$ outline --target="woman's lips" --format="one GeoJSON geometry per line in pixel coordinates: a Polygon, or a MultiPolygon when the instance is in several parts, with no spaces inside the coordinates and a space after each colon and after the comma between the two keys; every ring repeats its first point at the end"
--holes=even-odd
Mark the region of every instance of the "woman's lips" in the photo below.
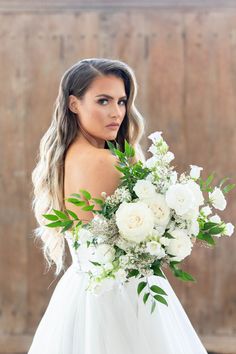
{"type": "Polygon", "coordinates": [[[120,127],[117,125],[111,125],[109,126],[105,126],[109,129],[116,130],[120,127]]]}
{"type": "Polygon", "coordinates": [[[115,129],[119,128],[119,124],[112,124],[105,126],[109,128],[111,129],[115,129]]]}

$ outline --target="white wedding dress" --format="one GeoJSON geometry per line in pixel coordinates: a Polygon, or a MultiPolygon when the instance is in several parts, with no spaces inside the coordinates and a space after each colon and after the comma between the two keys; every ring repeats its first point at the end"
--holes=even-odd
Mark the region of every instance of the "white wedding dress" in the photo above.
{"type": "Polygon", "coordinates": [[[86,250],[82,251],[79,258],[79,264],[72,245],[71,234],[68,230],[65,235],[69,246],[73,262],[60,279],[53,293],[47,308],[37,328],[28,354],[208,354],[199,338],[181,304],[167,279],[154,276],[150,277],[150,282],[159,285],[167,294],[168,306],[157,302],[154,312],[150,313],[151,302],[143,303],[142,297],[143,293],[138,296],[136,288],[141,279],[132,278],[131,282],[116,287],[97,296],[86,291],[88,275],[83,271],[86,267],[88,260],[86,256],[86,250]]]}

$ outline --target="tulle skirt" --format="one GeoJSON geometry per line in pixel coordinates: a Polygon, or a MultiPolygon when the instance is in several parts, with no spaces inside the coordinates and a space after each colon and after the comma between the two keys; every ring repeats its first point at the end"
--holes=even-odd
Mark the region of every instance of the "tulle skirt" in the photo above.
{"type": "Polygon", "coordinates": [[[138,297],[136,288],[141,279],[133,278],[130,282],[97,296],[86,291],[88,277],[86,273],[77,271],[73,263],[62,276],[54,290],[47,308],[37,328],[28,354],[203,354],[207,353],[181,304],[167,279],[154,276],[150,277],[150,284],[155,284],[161,287],[167,294],[168,307],[158,302],[153,313],[151,315],[151,302],[143,303],[142,297],[143,293],[138,297]]]}

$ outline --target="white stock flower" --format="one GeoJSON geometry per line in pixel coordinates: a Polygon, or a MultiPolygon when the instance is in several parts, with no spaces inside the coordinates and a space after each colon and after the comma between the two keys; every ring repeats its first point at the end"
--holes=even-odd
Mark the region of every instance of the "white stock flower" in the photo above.
{"type": "Polygon", "coordinates": [[[139,202],[131,203],[123,202],[119,207],[115,214],[116,216],[116,222],[120,232],[121,236],[125,239],[129,241],[137,242],[138,243],[145,240],[148,235],[152,232],[154,225],[154,217],[153,213],[149,207],[142,201],[137,201],[139,202]]]}
{"type": "Polygon", "coordinates": [[[215,187],[213,191],[214,192],[209,192],[209,198],[212,204],[216,209],[223,210],[225,209],[227,203],[223,193],[220,188],[216,187],[215,187]]]}
{"type": "Polygon", "coordinates": [[[193,208],[195,203],[195,199],[193,194],[191,190],[189,189],[187,185],[183,185],[179,183],[170,186],[167,191],[165,196],[167,204],[169,207],[175,210],[176,214],[181,215],[186,213],[191,209],[193,208]]]}
{"type": "Polygon", "coordinates": [[[169,240],[171,241],[167,247],[167,253],[176,257],[171,257],[171,261],[180,261],[184,259],[186,257],[191,254],[193,244],[192,243],[189,237],[185,231],[181,229],[175,229],[175,230],[171,232],[171,234],[174,238],[169,240]]]}
{"type": "Polygon", "coordinates": [[[149,241],[148,243],[147,241],[146,248],[147,252],[148,252],[152,255],[157,256],[157,259],[162,258],[165,256],[165,252],[163,248],[162,248],[160,243],[156,241],[149,241]]]}
{"type": "Polygon", "coordinates": [[[158,153],[158,147],[152,144],[149,148],[148,151],[149,151],[154,155],[158,153]]]}
{"type": "Polygon", "coordinates": [[[212,216],[209,218],[210,221],[216,223],[220,223],[221,221],[221,219],[219,215],[216,214],[212,216]]]}
{"type": "Polygon", "coordinates": [[[212,213],[212,209],[208,206],[203,207],[201,208],[201,212],[206,216],[208,216],[212,213]]]}
{"type": "Polygon", "coordinates": [[[153,133],[148,136],[149,139],[152,140],[152,141],[154,144],[160,140],[162,139],[162,133],[161,131],[157,131],[153,133]]]}
{"type": "Polygon", "coordinates": [[[231,223],[226,223],[225,226],[224,235],[229,236],[231,236],[233,234],[234,230],[234,225],[231,223]]]}
{"type": "Polygon", "coordinates": [[[92,261],[97,262],[101,264],[104,264],[109,263],[113,261],[115,257],[115,250],[112,246],[105,244],[99,244],[98,246],[94,248],[94,251],[90,259],[92,261]]]}
{"type": "Polygon", "coordinates": [[[170,151],[168,151],[163,157],[163,161],[166,163],[170,163],[175,157],[175,155],[170,151]]]}
{"type": "Polygon", "coordinates": [[[148,159],[144,162],[144,166],[148,168],[152,168],[156,166],[156,165],[159,160],[160,159],[155,156],[152,156],[152,157],[148,159]]]}
{"type": "Polygon", "coordinates": [[[158,193],[156,193],[150,198],[148,198],[144,200],[144,201],[152,211],[154,215],[154,223],[158,225],[165,226],[167,225],[170,219],[170,209],[167,204],[165,198],[162,194],[158,193]]]}
{"type": "Polygon", "coordinates": [[[191,178],[197,179],[201,176],[200,175],[201,170],[203,170],[203,168],[196,165],[190,165],[191,168],[190,175],[191,178]]]}
{"type": "Polygon", "coordinates": [[[133,188],[137,196],[141,199],[148,198],[152,197],[156,190],[156,188],[150,181],[146,180],[138,180],[134,186],[134,188],[133,188]]]}

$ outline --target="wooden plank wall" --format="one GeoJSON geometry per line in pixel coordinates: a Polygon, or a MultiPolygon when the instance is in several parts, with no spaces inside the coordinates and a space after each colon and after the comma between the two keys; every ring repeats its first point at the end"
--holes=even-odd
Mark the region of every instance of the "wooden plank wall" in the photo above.
{"type": "MultiPolygon", "coordinates": [[[[193,163],[202,166],[208,171],[217,171],[218,180],[227,175],[235,179],[236,155],[236,13],[234,1],[216,2],[214,7],[210,1],[179,2],[172,0],[164,3],[159,1],[144,4],[140,1],[132,2],[120,2],[120,9],[116,2],[68,2],[67,7],[59,2],[38,3],[29,1],[0,1],[0,99],[1,165],[0,182],[1,209],[0,286],[0,350],[5,353],[26,351],[39,321],[45,310],[51,295],[59,279],[54,279],[53,272],[45,274],[45,264],[39,245],[34,244],[31,231],[36,225],[31,209],[31,176],[40,139],[49,124],[53,106],[61,76],[66,69],[80,59],[88,57],[105,57],[122,59],[135,70],[139,87],[137,106],[146,118],[146,133],[162,129],[165,138],[176,155],[175,164],[180,172],[193,163]]],[[[235,353],[236,322],[235,255],[236,239],[231,237],[220,241],[214,251],[204,247],[196,247],[191,258],[185,261],[185,269],[197,277],[198,282],[194,284],[179,283],[167,272],[172,285],[197,331],[209,349],[224,353],[235,353]]],[[[220,215],[236,224],[236,214],[235,191],[229,198],[230,207],[220,215]]],[[[148,146],[149,141],[145,138],[141,141],[145,150],[148,146]]],[[[71,261],[68,252],[67,265],[71,261]]]]}

